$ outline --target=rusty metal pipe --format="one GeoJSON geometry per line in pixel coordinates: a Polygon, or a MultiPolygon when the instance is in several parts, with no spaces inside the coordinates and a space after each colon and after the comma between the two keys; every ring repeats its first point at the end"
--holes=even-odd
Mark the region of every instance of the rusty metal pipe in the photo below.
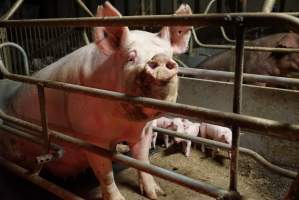
{"type": "Polygon", "coordinates": [[[4,77],[12,80],[34,84],[43,84],[45,87],[62,90],[70,92],[84,94],[90,96],[130,103],[134,105],[141,105],[163,111],[178,114],[189,116],[199,120],[221,124],[225,124],[229,125],[234,124],[238,124],[242,127],[250,129],[263,131],[261,134],[294,141],[299,141],[299,125],[279,122],[274,120],[265,119],[251,116],[218,111],[211,109],[176,103],[172,103],[160,100],[143,97],[132,97],[122,93],[93,88],[91,88],[84,86],[60,82],[45,80],[13,74],[9,73],[0,61],[0,78],[1,76],[1,72],[4,77]]]}
{"type": "MultiPolygon", "coordinates": [[[[179,75],[185,77],[200,78],[217,79],[215,80],[220,79],[233,80],[234,78],[234,73],[232,72],[221,71],[192,68],[186,67],[179,67],[179,75]]],[[[244,73],[244,81],[253,82],[260,82],[265,83],[282,86],[292,86],[299,87],[299,80],[295,78],[278,77],[274,76],[267,76],[263,75],[251,74],[244,73]]]]}
{"type": "Polygon", "coordinates": [[[262,8],[262,12],[267,13],[271,13],[273,8],[276,1],[277,0],[265,0],[262,8]]]}
{"type": "Polygon", "coordinates": [[[29,174],[31,173],[27,170],[5,159],[1,157],[0,158],[0,165],[4,167],[8,170],[17,175],[35,184],[52,193],[65,200],[84,200],[83,198],[76,195],[51,182],[35,174],[29,174]]]}
{"type": "MultiPolygon", "coordinates": [[[[256,152],[247,148],[239,147],[239,152],[245,155],[249,156],[268,169],[273,172],[283,176],[291,179],[295,179],[297,175],[297,173],[291,170],[289,170],[285,169],[273,164],[266,160],[266,159],[256,152]]],[[[158,132],[164,134],[174,137],[177,137],[189,140],[197,144],[204,144],[210,146],[215,147],[229,151],[231,148],[230,144],[223,143],[216,141],[200,137],[191,136],[186,134],[166,129],[159,128],[154,126],[153,130],[158,132]]]]}

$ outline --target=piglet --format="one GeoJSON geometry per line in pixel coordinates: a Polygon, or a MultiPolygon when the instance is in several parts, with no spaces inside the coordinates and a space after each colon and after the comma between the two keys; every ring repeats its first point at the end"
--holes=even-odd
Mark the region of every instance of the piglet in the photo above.
{"type": "MultiPolygon", "coordinates": [[[[213,140],[231,145],[232,141],[232,133],[230,129],[226,127],[216,125],[207,123],[201,123],[200,130],[200,135],[201,137],[213,140]]],[[[205,147],[203,144],[201,147],[202,152],[205,152],[205,147]]],[[[216,156],[215,155],[215,151],[212,152],[212,157],[216,156]]],[[[220,151],[217,148],[216,152],[220,151]]]]}

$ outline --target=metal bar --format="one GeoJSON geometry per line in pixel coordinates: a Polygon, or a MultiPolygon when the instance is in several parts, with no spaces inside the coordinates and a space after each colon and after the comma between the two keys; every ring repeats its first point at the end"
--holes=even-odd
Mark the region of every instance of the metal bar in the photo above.
{"type": "Polygon", "coordinates": [[[76,0],[76,1],[81,8],[90,16],[93,17],[94,15],[92,13],[87,7],[81,0],[76,0]]]}
{"type": "Polygon", "coordinates": [[[0,165],[4,167],[8,170],[21,177],[35,184],[52,193],[63,199],[68,200],[84,200],[84,199],[72,193],[53,183],[35,174],[30,174],[29,171],[5,159],[1,157],[0,158],[0,165]]]}
{"type": "MultiPolygon", "coordinates": [[[[299,52],[299,49],[297,48],[278,48],[266,47],[250,46],[246,46],[243,48],[247,51],[264,51],[269,52],[267,51],[274,52],[279,52],[288,53],[295,52],[299,52]]],[[[192,33],[194,40],[200,47],[209,48],[223,49],[227,49],[231,50],[235,49],[235,46],[231,45],[224,45],[206,44],[202,43],[197,37],[196,33],[193,27],[192,29],[192,33]]]]}
{"type": "MultiPolygon", "coordinates": [[[[267,160],[257,153],[251,150],[244,148],[240,147],[239,149],[240,153],[247,155],[251,157],[264,166],[270,170],[276,173],[289,178],[294,179],[296,178],[297,173],[293,171],[282,168],[267,161],[267,160]]],[[[155,126],[154,130],[160,132],[160,133],[169,135],[173,137],[179,137],[181,138],[190,140],[195,143],[200,144],[204,144],[210,146],[212,146],[226,150],[230,150],[230,145],[223,143],[203,138],[199,137],[192,136],[177,132],[166,129],[156,128],[155,126]]],[[[0,119],[2,119],[6,122],[8,122],[14,125],[18,125],[17,126],[20,131],[20,127],[26,128],[26,132],[28,132],[28,129],[33,130],[32,135],[40,137],[40,135],[36,134],[36,132],[42,132],[42,128],[41,127],[37,125],[8,115],[4,113],[0,110],[0,119]]],[[[42,141],[40,141],[40,144],[42,144],[42,141]]],[[[32,138],[31,136],[29,139],[32,138]]],[[[52,131],[51,129],[50,132],[52,131]]]]}
{"type": "MultiPolygon", "coordinates": [[[[256,152],[247,148],[239,147],[239,152],[241,153],[249,156],[258,162],[271,171],[280,175],[284,176],[288,178],[295,179],[297,175],[297,173],[291,170],[289,170],[285,169],[273,164],[266,160],[266,159],[256,152]]],[[[192,136],[182,133],[176,132],[171,130],[154,127],[153,130],[158,132],[164,134],[174,137],[178,137],[189,140],[197,144],[204,144],[206,145],[215,147],[226,150],[230,150],[231,146],[228,144],[223,143],[212,140],[207,139],[205,138],[192,136]]]]}
{"type": "Polygon", "coordinates": [[[216,1],[217,0],[211,0],[207,5],[204,11],[204,14],[208,14],[208,13],[210,10],[212,6],[216,1]]]}
{"type": "Polygon", "coordinates": [[[93,96],[116,101],[126,102],[135,105],[141,104],[146,107],[151,107],[155,106],[156,109],[166,112],[169,112],[194,117],[195,119],[209,122],[213,121],[214,123],[231,125],[232,124],[238,124],[242,127],[254,130],[265,131],[261,134],[271,136],[292,141],[299,141],[299,125],[279,122],[278,121],[243,115],[233,113],[217,111],[216,110],[199,107],[176,103],[173,103],[160,100],[143,97],[134,97],[128,96],[122,93],[87,87],[79,85],[75,85],[67,83],[45,80],[13,74],[9,73],[5,68],[1,62],[0,64],[0,74],[2,71],[4,77],[12,80],[34,84],[38,84],[40,83],[49,88],[58,89],[76,93],[84,94],[88,96],[93,96]]]}
{"type": "MultiPolygon", "coordinates": [[[[236,31],[235,29],[236,37],[235,62],[235,73],[234,84],[233,107],[233,112],[237,114],[241,114],[242,102],[242,89],[243,79],[244,57],[244,49],[245,31],[245,27],[243,23],[243,18],[239,17],[239,24],[236,25],[236,31]]],[[[230,191],[238,192],[237,185],[238,165],[238,161],[240,133],[240,126],[237,124],[232,124],[232,142],[231,151],[230,174],[230,178],[229,187],[230,191]]],[[[246,0],[240,0],[236,2],[238,3],[238,11],[244,11],[246,6],[246,0]]]]}
{"type": "Polygon", "coordinates": [[[9,12],[5,13],[1,18],[0,16],[0,20],[8,20],[18,9],[22,4],[24,0],[19,0],[17,1],[13,4],[13,6],[7,11],[9,12]]]}
{"type": "Polygon", "coordinates": [[[299,198],[299,172],[298,174],[295,181],[292,184],[287,194],[284,199],[285,200],[298,200],[299,198]]]}
{"type": "MultiPolygon", "coordinates": [[[[111,159],[112,160],[135,168],[149,173],[154,175],[168,180],[179,184],[193,190],[207,195],[213,197],[224,197],[230,194],[229,192],[221,188],[217,187],[205,182],[193,179],[183,175],[178,174],[168,170],[163,169],[163,168],[148,164],[143,162],[121,154],[119,153],[112,152],[89,143],[83,140],[67,135],[51,130],[49,132],[53,139],[60,140],[74,145],[89,151],[111,159]]],[[[12,128],[0,124],[0,129],[4,129],[4,130],[16,135],[20,134],[37,141],[42,139],[35,136],[24,133],[23,131],[15,130],[12,128]]],[[[28,122],[23,121],[23,125],[27,124],[32,128],[41,129],[36,125],[32,124],[28,122]]],[[[17,119],[19,121],[23,120],[17,119]]],[[[42,143],[42,141],[39,142],[42,143]]]]}
{"type": "Polygon", "coordinates": [[[265,26],[283,24],[283,25],[292,29],[293,31],[298,32],[299,19],[296,18],[296,17],[285,14],[269,13],[228,13],[222,14],[216,13],[212,14],[174,15],[143,16],[133,16],[111,17],[93,17],[71,18],[61,18],[39,19],[13,20],[0,20],[0,26],[3,27],[16,26],[14,27],[25,26],[52,26],[75,27],[84,27],[107,26],[144,26],[185,25],[203,26],[208,25],[227,25],[232,26],[236,22],[236,18],[243,17],[244,19],[244,24],[247,26],[256,26],[257,22],[258,22],[260,26],[267,25],[265,26]]]}
{"type": "Polygon", "coordinates": [[[46,101],[44,87],[42,84],[38,84],[37,87],[39,102],[40,115],[41,121],[42,130],[42,134],[44,141],[44,148],[43,152],[44,154],[48,153],[49,149],[49,140],[47,116],[46,105],[46,101]]]}
{"type": "MultiPolygon", "coordinates": [[[[188,77],[201,78],[218,79],[222,79],[233,80],[234,78],[234,73],[232,72],[221,71],[192,68],[186,67],[179,67],[179,75],[188,77]]],[[[260,82],[265,83],[282,86],[292,86],[299,87],[299,80],[295,78],[278,77],[274,76],[267,76],[263,75],[251,74],[244,73],[243,75],[244,81],[253,82],[260,82]]]]}
{"type": "Polygon", "coordinates": [[[264,0],[264,3],[262,8],[262,12],[267,13],[271,13],[273,8],[276,1],[277,0],[264,0]]]}
{"type": "Polygon", "coordinates": [[[28,58],[26,53],[24,49],[19,45],[15,43],[11,42],[5,42],[0,44],[0,49],[6,46],[9,46],[14,47],[20,51],[22,55],[24,62],[25,74],[28,75],[29,75],[29,69],[28,58]]]}

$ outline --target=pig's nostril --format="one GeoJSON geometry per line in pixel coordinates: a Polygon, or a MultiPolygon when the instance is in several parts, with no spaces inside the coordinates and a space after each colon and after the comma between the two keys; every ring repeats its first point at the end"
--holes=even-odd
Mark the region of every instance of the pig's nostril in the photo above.
{"type": "Polygon", "coordinates": [[[150,68],[155,69],[157,66],[158,68],[158,63],[156,62],[149,62],[148,64],[150,68]]]}
{"type": "Polygon", "coordinates": [[[172,62],[168,62],[166,65],[166,66],[168,69],[172,69],[176,67],[178,65],[176,63],[172,62]]]}

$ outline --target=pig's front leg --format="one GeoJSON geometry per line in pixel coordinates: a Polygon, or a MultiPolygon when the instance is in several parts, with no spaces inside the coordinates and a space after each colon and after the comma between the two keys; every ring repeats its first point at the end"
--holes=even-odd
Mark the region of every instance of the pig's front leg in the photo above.
{"type": "MultiPolygon", "coordinates": [[[[137,143],[133,144],[130,144],[131,153],[133,158],[149,163],[149,150],[152,138],[152,135],[150,131],[148,131],[144,130],[140,139],[137,143]]],[[[159,194],[160,194],[164,195],[165,193],[155,181],[152,175],[149,174],[142,171],[138,171],[139,181],[139,185],[142,195],[144,192],[148,198],[153,199],[157,199],[158,195],[159,194]]]]}
{"type": "Polygon", "coordinates": [[[156,147],[156,142],[158,133],[157,132],[153,132],[152,135],[152,141],[151,142],[152,146],[151,146],[154,150],[156,147]]]}
{"type": "Polygon", "coordinates": [[[100,185],[102,192],[103,197],[101,198],[104,200],[125,200],[125,199],[119,191],[114,181],[114,179],[112,167],[112,163],[110,159],[96,155],[92,153],[86,152],[86,155],[90,165],[92,169],[100,183],[100,185]]]}
{"type": "Polygon", "coordinates": [[[183,148],[185,156],[188,157],[190,156],[191,148],[191,144],[193,143],[189,140],[185,140],[187,141],[183,141],[183,148]]]}

